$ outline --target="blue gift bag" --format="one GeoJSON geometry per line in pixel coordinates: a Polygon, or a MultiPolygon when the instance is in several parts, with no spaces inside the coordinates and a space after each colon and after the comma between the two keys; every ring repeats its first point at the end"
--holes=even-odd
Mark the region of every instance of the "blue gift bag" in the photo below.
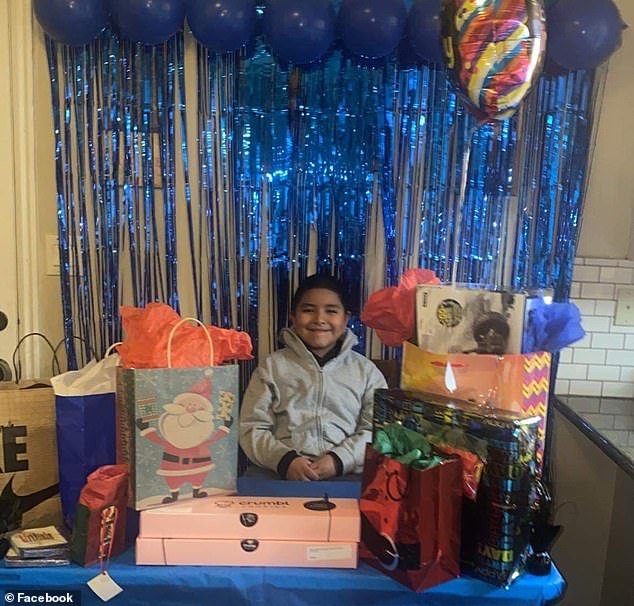
{"type": "Polygon", "coordinates": [[[114,464],[116,460],[115,399],[115,376],[118,356],[114,355],[106,358],[99,362],[91,361],[82,369],[61,374],[51,379],[55,394],[56,428],[58,447],[59,480],[62,509],[65,523],[72,528],[79,496],[89,474],[102,465],[114,464]]]}
{"type": "Polygon", "coordinates": [[[79,496],[89,474],[100,466],[115,463],[116,456],[115,437],[115,393],[80,396],[56,396],[56,423],[58,447],[59,481],[63,515],[65,523],[72,528],[79,496]]]}

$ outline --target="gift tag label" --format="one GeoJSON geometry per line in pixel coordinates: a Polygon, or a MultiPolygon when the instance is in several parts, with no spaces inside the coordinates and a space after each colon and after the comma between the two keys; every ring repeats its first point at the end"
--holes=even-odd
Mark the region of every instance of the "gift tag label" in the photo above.
{"type": "Polygon", "coordinates": [[[106,571],[100,573],[95,577],[87,582],[88,585],[95,594],[103,601],[108,601],[123,591],[123,589],[112,579],[106,571]]]}

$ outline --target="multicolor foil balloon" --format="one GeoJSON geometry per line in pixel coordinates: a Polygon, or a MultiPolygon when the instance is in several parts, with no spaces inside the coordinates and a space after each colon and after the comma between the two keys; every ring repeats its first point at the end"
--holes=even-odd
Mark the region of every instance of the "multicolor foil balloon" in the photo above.
{"type": "Polygon", "coordinates": [[[449,70],[460,92],[476,115],[483,120],[504,120],[512,115],[540,75],[546,44],[546,33],[543,7],[541,0],[443,0],[442,11],[443,44],[449,70]]]}

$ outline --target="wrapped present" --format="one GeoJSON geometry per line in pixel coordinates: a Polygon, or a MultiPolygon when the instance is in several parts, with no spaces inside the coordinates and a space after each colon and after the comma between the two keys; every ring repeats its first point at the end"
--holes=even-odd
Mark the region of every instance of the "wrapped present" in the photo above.
{"type": "Polygon", "coordinates": [[[461,560],[463,569],[482,579],[501,586],[507,586],[523,571],[528,553],[532,510],[535,498],[534,487],[537,474],[535,452],[539,417],[524,418],[511,412],[495,409],[485,409],[471,403],[420,392],[382,389],[375,392],[374,420],[375,433],[389,423],[397,421],[406,427],[424,433],[429,431],[429,422],[439,427],[448,426],[484,441],[486,445],[486,458],[476,502],[464,498],[461,543],[461,560]]]}
{"type": "Polygon", "coordinates": [[[426,351],[410,343],[404,343],[400,387],[471,402],[485,408],[489,407],[505,410],[520,416],[540,418],[537,437],[536,454],[538,473],[542,470],[544,452],[551,365],[551,354],[547,352],[499,355],[453,353],[449,354],[437,354],[426,351]]]}

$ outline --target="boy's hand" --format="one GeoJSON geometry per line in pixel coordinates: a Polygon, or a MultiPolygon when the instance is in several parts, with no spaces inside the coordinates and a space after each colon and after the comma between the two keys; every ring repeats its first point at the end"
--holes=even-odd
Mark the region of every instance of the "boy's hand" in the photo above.
{"type": "Polygon", "coordinates": [[[312,468],[310,460],[304,457],[297,457],[289,465],[286,476],[287,480],[306,481],[319,480],[320,478],[317,472],[312,468]]]}
{"type": "Polygon", "coordinates": [[[318,479],[325,480],[333,477],[337,475],[337,471],[334,459],[330,454],[324,454],[312,463],[311,467],[313,471],[317,473],[318,479]]]}

